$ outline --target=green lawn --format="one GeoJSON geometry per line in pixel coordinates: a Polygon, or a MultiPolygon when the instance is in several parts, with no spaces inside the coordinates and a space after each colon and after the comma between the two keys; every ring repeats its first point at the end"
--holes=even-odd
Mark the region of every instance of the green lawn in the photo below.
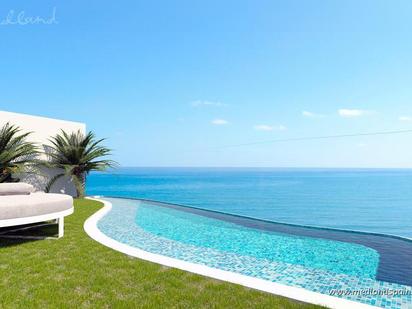
{"type": "Polygon", "coordinates": [[[66,218],[65,234],[64,238],[57,240],[21,241],[0,238],[0,308],[23,307],[21,308],[46,307],[72,308],[81,307],[134,308],[138,307],[151,308],[317,308],[284,298],[223,282],[129,257],[101,245],[87,236],[83,229],[83,223],[87,218],[101,207],[100,203],[87,200],[76,200],[75,205],[75,213],[66,218]]]}

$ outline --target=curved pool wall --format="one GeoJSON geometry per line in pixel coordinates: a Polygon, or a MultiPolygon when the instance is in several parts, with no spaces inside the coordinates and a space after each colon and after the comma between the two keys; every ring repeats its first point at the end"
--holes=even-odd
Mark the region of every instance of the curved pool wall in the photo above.
{"type": "MultiPolygon", "coordinates": [[[[378,235],[302,227],[275,223],[177,205],[132,199],[104,198],[113,204],[112,210],[98,222],[98,227],[104,234],[117,241],[145,251],[215,268],[305,289],[324,294],[329,294],[331,289],[354,290],[381,289],[397,289],[411,291],[412,279],[410,266],[412,259],[412,242],[398,238],[378,235]]],[[[386,297],[361,296],[348,295],[340,297],[373,305],[392,308],[407,308],[412,305],[411,294],[386,297]]]]}

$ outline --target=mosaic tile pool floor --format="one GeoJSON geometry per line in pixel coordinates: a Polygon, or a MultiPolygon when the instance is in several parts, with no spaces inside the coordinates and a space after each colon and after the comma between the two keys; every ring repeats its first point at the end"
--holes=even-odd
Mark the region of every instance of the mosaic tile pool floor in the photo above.
{"type": "Polygon", "coordinates": [[[358,244],[263,231],[238,225],[233,223],[161,206],[149,202],[127,199],[104,198],[112,203],[113,207],[109,214],[99,221],[98,228],[109,237],[118,241],[146,251],[191,262],[287,285],[304,288],[312,291],[330,295],[331,290],[354,291],[402,291],[405,295],[375,295],[369,294],[335,295],[335,296],[385,308],[412,308],[412,287],[395,283],[375,280],[380,255],[371,248],[358,244]]]}

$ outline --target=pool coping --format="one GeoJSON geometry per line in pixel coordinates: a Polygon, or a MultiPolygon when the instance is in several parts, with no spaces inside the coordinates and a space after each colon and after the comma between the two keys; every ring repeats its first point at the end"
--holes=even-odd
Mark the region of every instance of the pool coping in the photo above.
{"type": "Polygon", "coordinates": [[[228,271],[218,269],[198,264],[192,263],[161,255],[148,252],[119,242],[107,236],[97,228],[97,223],[113,208],[110,202],[103,199],[87,197],[88,199],[104,203],[103,207],[87,219],[84,224],[84,230],[94,240],[112,249],[134,257],[166,266],[179,269],[220,280],[241,285],[246,287],[305,302],[325,306],[331,308],[341,309],[352,308],[356,309],[379,308],[370,305],[311,291],[301,288],[289,286],[228,271]]]}

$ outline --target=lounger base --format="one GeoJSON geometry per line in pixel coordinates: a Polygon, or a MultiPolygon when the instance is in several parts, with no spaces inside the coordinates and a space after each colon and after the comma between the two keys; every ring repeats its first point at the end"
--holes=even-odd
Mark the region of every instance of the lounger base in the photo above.
{"type": "MultiPolygon", "coordinates": [[[[73,213],[74,208],[72,208],[67,210],[60,212],[49,214],[30,217],[21,218],[13,219],[0,220],[0,227],[20,226],[28,224],[44,222],[54,220],[58,225],[58,232],[57,237],[45,237],[37,236],[15,235],[10,235],[0,234],[0,238],[7,238],[30,239],[56,239],[60,238],[64,236],[64,217],[73,213]]],[[[49,223],[45,224],[26,227],[22,227],[14,229],[4,233],[9,233],[15,231],[19,231],[37,227],[41,226],[50,225],[49,223]]]]}

